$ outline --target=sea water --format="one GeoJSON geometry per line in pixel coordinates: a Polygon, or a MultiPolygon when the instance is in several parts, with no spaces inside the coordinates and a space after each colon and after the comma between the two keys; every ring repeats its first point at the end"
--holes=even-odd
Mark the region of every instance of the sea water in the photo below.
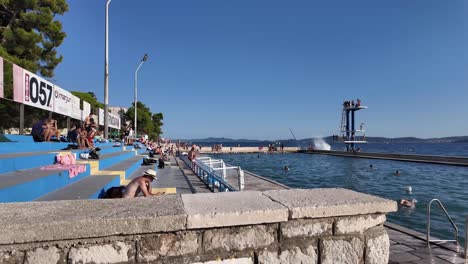
{"type": "MultiPolygon", "coordinates": [[[[459,236],[463,238],[465,218],[468,214],[468,168],[464,167],[383,160],[378,160],[292,153],[286,154],[264,154],[217,154],[209,155],[215,158],[220,158],[232,165],[241,166],[241,168],[284,184],[293,188],[331,188],[340,187],[375,195],[397,201],[401,199],[414,199],[418,201],[415,208],[399,207],[398,212],[389,214],[388,221],[422,232],[426,234],[427,212],[426,205],[433,198],[440,199],[460,230],[459,236]],[[406,192],[407,187],[412,187],[412,195],[406,192]],[[283,170],[284,166],[290,167],[288,173],[283,170]],[[396,170],[400,170],[400,176],[395,175],[396,170]]],[[[410,146],[405,144],[374,146],[369,144],[369,148],[376,152],[408,153],[467,156],[468,152],[468,144],[414,144],[410,146]]],[[[432,229],[431,234],[440,238],[453,239],[453,230],[441,209],[434,203],[431,211],[432,215],[431,220],[432,229]]]]}

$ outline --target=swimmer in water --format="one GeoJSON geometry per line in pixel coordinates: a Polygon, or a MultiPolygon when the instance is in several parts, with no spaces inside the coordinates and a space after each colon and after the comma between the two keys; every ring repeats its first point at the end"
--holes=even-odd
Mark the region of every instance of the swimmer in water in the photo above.
{"type": "Polygon", "coordinates": [[[400,171],[398,170],[396,170],[395,173],[396,176],[400,176],[400,171]]]}
{"type": "Polygon", "coordinates": [[[288,166],[284,166],[283,171],[284,169],[285,174],[286,173],[289,171],[289,167],[288,166]]]}
{"type": "Polygon", "coordinates": [[[401,199],[399,203],[399,205],[406,207],[413,208],[414,208],[417,202],[417,200],[413,199],[410,201],[411,200],[401,199]]]}

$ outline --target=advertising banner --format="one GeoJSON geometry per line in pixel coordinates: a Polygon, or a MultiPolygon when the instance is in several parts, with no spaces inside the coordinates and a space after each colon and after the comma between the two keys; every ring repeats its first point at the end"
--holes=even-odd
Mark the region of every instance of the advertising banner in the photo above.
{"type": "Polygon", "coordinates": [[[104,126],[104,110],[99,108],[99,119],[98,117],[99,121],[99,125],[104,126]]]}
{"type": "Polygon", "coordinates": [[[4,68],[3,59],[4,58],[0,57],[0,98],[4,98],[4,68]]]}
{"type": "Polygon", "coordinates": [[[80,108],[80,98],[75,96],[72,93],[71,102],[72,107],[71,116],[72,118],[80,120],[82,112],[80,108]]]}
{"type": "Polygon", "coordinates": [[[14,83],[15,93],[21,93],[23,94],[22,98],[18,97],[18,99],[24,99],[21,101],[16,101],[21,103],[46,110],[53,111],[54,109],[54,85],[46,80],[28,71],[23,69],[23,73],[22,84],[17,86],[14,83]]]}
{"type": "Polygon", "coordinates": [[[89,103],[85,101],[83,101],[83,107],[81,119],[83,122],[88,115],[89,117],[89,115],[91,111],[91,107],[89,103]]]}
{"type": "Polygon", "coordinates": [[[54,112],[70,117],[71,117],[72,111],[72,97],[73,95],[69,92],[63,89],[58,86],[54,86],[54,112]]]}
{"type": "Polygon", "coordinates": [[[113,114],[109,113],[109,127],[117,129],[120,129],[120,116],[118,115],[113,114]]]}
{"type": "Polygon", "coordinates": [[[23,103],[24,99],[24,83],[23,81],[24,69],[14,64],[13,65],[13,100],[16,102],[23,103]]]}

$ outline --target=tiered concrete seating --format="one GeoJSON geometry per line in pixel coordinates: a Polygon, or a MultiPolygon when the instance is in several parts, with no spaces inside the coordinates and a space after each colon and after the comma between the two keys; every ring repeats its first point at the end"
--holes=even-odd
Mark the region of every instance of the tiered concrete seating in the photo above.
{"type": "Polygon", "coordinates": [[[138,169],[144,156],[138,154],[146,152],[145,148],[134,151],[133,147],[112,147],[112,144],[96,144],[101,150],[99,160],[77,160],[77,164],[84,164],[88,167],[86,171],[70,179],[68,170],[40,170],[42,166],[53,164],[58,153],[80,153],[84,150],[60,150],[67,147],[69,143],[35,143],[30,136],[8,136],[17,142],[0,142],[0,202],[13,202],[39,200],[82,199],[91,199],[96,198],[110,187],[119,186],[126,183],[126,178],[138,169]],[[27,145],[29,149],[22,149],[27,145]]]}

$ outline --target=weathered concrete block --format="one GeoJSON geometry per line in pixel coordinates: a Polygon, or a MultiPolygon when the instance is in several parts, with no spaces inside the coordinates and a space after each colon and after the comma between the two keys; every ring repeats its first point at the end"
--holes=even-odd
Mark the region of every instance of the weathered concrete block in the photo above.
{"type": "Polygon", "coordinates": [[[266,197],[259,192],[229,192],[227,193],[211,193],[183,194],[182,197],[185,209],[188,215],[187,224],[187,228],[199,228],[246,225],[253,224],[269,223],[287,221],[288,217],[288,209],[266,197]]]}
{"type": "Polygon", "coordinates": [[[56,247],[50,247],[48,248],[37,248],[37,249],[26,252],[26,255],[25,264],[49,264],[66,263],[66,255],[60,250],[56,247]]]}
{"type": "Polygon", "coordinates": [[[389,259],[390,243],[389,237],[387,233],[383,227],[378,230],[373,230],[373,234],[370,234],[366,239],[366,245],[365,264],[375,264],[388,263],[389,259]]]}
{"type": "Polygon", "coordinates": [[[281,228],[282,236],[286,238],[307,237],[314,237],[326,235],[332,235],[333,221],[332,217],[329,219],[303,219],[291,220],[287,222],[280,224],[281,228]]]}
{"type": "Polygon", "coordinates": [[[318,263],[318,259],[317,254],[313,246],[308,246],[305,250],[301,250],[298,246],[284,251],[283,250],[279,256],[277,252],[271,252],[265,251],[261,253],[258,257],[258,264],[288,264],[292,263],[299,264],[313,264],[318,263]]]}
{"type": "Polygon", "coordinates": [[[225,252],[242,251],[248,249],[256,249],[270,246],[276,242],[277,232],[276,225],[256,225],[258,226],[238,227],[214,229],[205,231],[203,235],[203,246],[205,253],[219,253],[223,256],[225,252]]]}
{"type": "Polygon", "coordinates": [[[386,220],[386,217],[383,213],[378,215],[365,215],[361,216],[351,217],[338,218],[335,223],[335,229],[334,234],[339,235],[355,233],[362,233],[367,230],[376,226],[383,224],[386,220]]]}
{"type": "Polygon", "coordinates": [[[337,188],[328,188],[326,189],[307,189],[279,190],[265,191],[264,194],[273,200],[278,202],[285,206],[289,209],[289,216],[291,219],[304,218],[319,218],[335,216],[343,216],[395,212],[397,209],[397,203],[393,201],[345,189],[337,188]]]}
{"type": "Polygon", "coordinates": [[[3,228],[3,232],[0,238],[0,244],[6,244],[87,238],[111,236],[116,235],[130,235],[154,232],[166,232],[184,230],[186,225],[186,216],[180,196],[176,195],[164,195],[159,197],[147,198],[120,199],[78,200],[43,202],[13,203],[6,203],[0,204],[0,224],[3,228]]]}
{"type": "Polygon", "coordinates": [[[254,262],[252,258],[238,258],[236,259],[217,260],[213,261],[203,262],[191,263],[194,264],[254,264],[254,262]]]}
{"type": "Polygon", "coordinates": [[[165,258],[167,257],[197,255],[201,246],[201,234],[194,231],[185,231],[174,233],[160,234],[153,236],[143,236],[139,242],[140,246],[138,261],[148,262],[165,258]]]}
{"type": "Polygon", "coordinates": [[[325,239],[321,241],[321,264],[356,264],[363,263],[364,247],[364,242],[358,238],[355,237],[351,238],[335,238],[325,239]]]}
{"type": "Polygon", "coordinates": [[[24,260],[25,256],[23,252],[17,251],[9,251],[7,252],[0,252],[0,263],[5,264],[22,264],[24,260]]]}
{"type": "Polygon", "coordinates": [[[112,244],[97,245],[72,248],[70,250],[68,259],[69,263],[75,264],[86,263],[93,263],[97,264],[104,263],[124,263],[134,261],[134,250],[131,244],[126,243],[122,242],[117,242],[112,244]]]}

